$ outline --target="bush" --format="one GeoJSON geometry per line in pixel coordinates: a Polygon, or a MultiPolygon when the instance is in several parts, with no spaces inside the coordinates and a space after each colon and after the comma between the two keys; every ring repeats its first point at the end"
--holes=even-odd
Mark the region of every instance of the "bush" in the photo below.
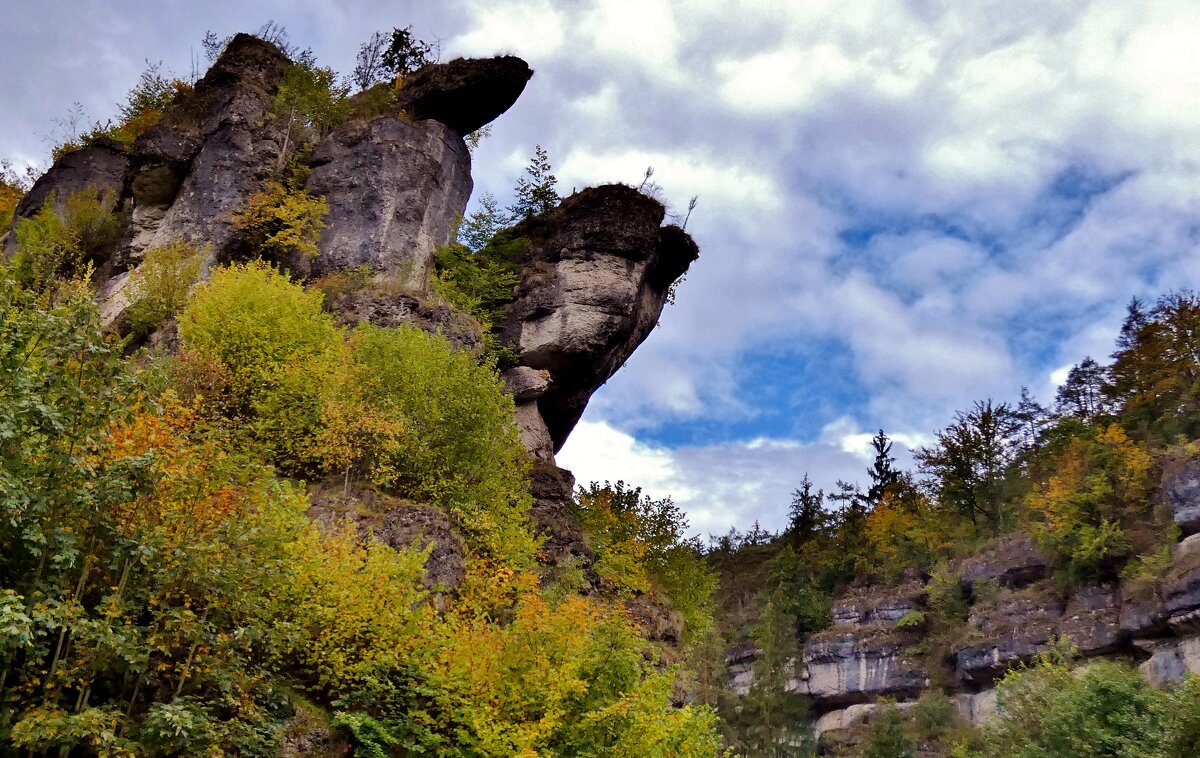
{"type": "Polygon", "coordinates": [[[893,704],[884,704],[877,713],[863,752],[863,758],[914,758],[916,754],[916,744],[903,730],[904,722],[903,715],[893,704]]]}
{"type": "Polygon", "coordinates": [[[296,372],[307,372],[314,386],[332,371],[342,347],[342,338],[331,317],[322,310],[322,294],[306,291],[285,275],[262,261],[217,268],[198,288],[178,319],[184,349],[221,366],[229,380],[231,390],[245,413],[264,401],[296,372]]]}
{"type": "Polygon", "coordinates": [[[998,687],[999,714],[987,734],[991,754],[1025,758],[1065,758],[1083,755],[1122,756],[1145,758],[1184,754],[1165,752],[1172,738],[1169,721],[1165,716],[1170,698],[1167,694],[1148,686],[1135,669],[1106,660],[1091,663],[1080,677],[1072,673],[1068,656],[1053,652],[1037,659],[1033,665],[1008,673],[998,687]]]}
{"type": "Polygon", "coordinates": [[[13,258],[12,266],[17,279],[26,285],[38,289],[46,289],[59,277],[74,277],[84,273],[90,257],[116,241],[124,230],[125,216],[114,211],[117,199],[114,193],[85,189],[68,197],[61,214],[57,209],[54,194],[49,195],[42,207],[32,218],[22,219],[16,226],[17,251],[13,258]]]}
{"type": "Polygon", "coordinates": [[[142,262],[132,275],[131,290],[132,301],[126,312],[130,331],[135,334],[148,334],[176,316],[185,306],[189,292],[198,277],[203,260],[202,254],[193,247],[182,242],[175,242],[167,245],[148,249],[144,254],[142,262]]]}
{"type": "Polygon", "coordinates": [[[409,326],[391,330],[362,325],[350,336],[350,361],[342,387],[327,396],[318,446],[331,472],[350,471],[390,493],[443,506],[490,554],[509,557],[516,565],[529,565],[535,550],[525,515],[531,503],[525,478],[528,462],[515,425],[513,405],[493,370],[479,365],[470,354],[454,350],[446,339],[409,326]]]}
{"type": "Polygon", "coordinates": [[[302,188],[274,180],[264,182],[263,188],[249,197],[245,209],[233,217],[233,226],[242,236],[244,242],[254,254],[272,261],[283,262],[291,255],[298,254],[308,259],[315,258],[319,252],[318,243],[321,230],[325,227],[324,218],[329,210],[325,199],[311,194],[302,188]]]}

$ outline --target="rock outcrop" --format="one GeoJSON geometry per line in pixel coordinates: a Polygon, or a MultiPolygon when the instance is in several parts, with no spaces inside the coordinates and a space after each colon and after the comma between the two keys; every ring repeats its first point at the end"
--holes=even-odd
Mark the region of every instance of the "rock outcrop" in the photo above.
{"type": "MultiPolygon", "coordinates": [[[[304,188],[325,200],[328,210],[314,257],[278,261],[299,276],[323,280],[331,307],[344,324],[367,322],[387,328],[407,324],[443,334],[460,347],[477,348],[484,342],[477,323],[429,296],[436,247],[448,243],[472,191],[471,158],[463,137],[511,108],[533,73],[524,61],[511,56],[428,65],[406,79],[392,111],[372,118],[356,114],[323,134],[272,111],[290,61],[277,46],[248,35],[237,35],[193,90],[182,92],[130,149],[106,142],[64,155],[23,200],[16,215],[30,217],[52,196],[62,199],[86,186],[112,194],[130,222],[124,237],[97,269],[98,294],[105,323],[121,327],[133,274],[147,249],[182,240],[205,251],[202,278],[213,265],[251,255],[233,220],[266,181],[277,179],[288,160],[304,159],[310,168],[304,188]]],[[[680,228],[662,225],[665,210],[661,203],[625,185],[580,190],[549,212],[524,221],[514,234],[530,240],[515,298],[502,325],[501,339],[519,354],[519,365],[504,374],[525,444],[538,462],[531,474],[532,519],[544,538],[543,556],[550,564],[576,566],[595,585],[594,558],[571,508],[574,478],[552,462],[593,392],[619,368],[656,325],[669,289],[698,255],[695,243],[680,228]]],[[[348,508],[323,495],[310,514],[321,523],[346,519],[396,547],[435,542],[426,572],[430,587],[453,588],[462,580],[462,542],[437,511],[405,503],[348,508]]],[[[678,638],[677,623],[643,604],[634,610],[656,620],[653,632],[665,639],[678,638]]]]}
{"type": "Polygon", "coordinates": [[[583,190],[563,200],[558,208],[519,224],[513,233],[531,241],[522,266],[516,299],[507,309],[501,339],[518,351],[520,365],[549,372],[550,383],[536,401],[537,412],[545,426],[545,433],[539,428],[528,438],[539,443],[534,452],[545,458],[544,441],[548,436],[553,453],[558,451],[579,419],[591,395],[612,376],[656,325],[671,286],[698,256],[697,245],[677,226],[661,226],[666,209],[657,201],[626,185],[608,185],[583,190]]]}
{"type": "Polygon", "coordinates": [[[1164,472],[1160,490],[1163,501],[1171,511],[1174,523],[1180,527],[1185,535],[1189,535],[1200,532],[1200,459],[1182,462],[1170,467],[1164,472]]]}
{"type": "MultiPolygon", "coordinates": [[[[306,186],[311,193],[325,197],[329,209],[319,243],[319,253],[307,268],[314,275],[366,266],[377,273],[384,273],[415,294],[426,291],[436,246],[448,244],[455,219],[463,214],[472,189],[469,153],[460,135],[439,121],[427,120],[414,123],[394,116],[383,116],[366,123],[350,122],[338,128],[314,147],[310,160],[313,169],[306,186]]],[[[305,261],[295,260],[292,267],[305,268],[305,261]]]]}
{"type": "MultiPolygon", "coordinates": [[[[123,146],[114,142],[106,141],[97,145],[66,153],[44,174],[37,180],[31,189],[15,207],[11,229],[21,220],[35,215],[53,195],[60,211],[69,195],[89,188],[99,193],[110,193],[115,198],[119,198],[123,192],[130,161],[128,154],[123,146]]],[[[15,235],[10,234],[4,250],[10,255],[16,244],[15,235]]]]}
{"type": "Polygon", "coordinates": [[[995,539],[974,555],[960,562],[958,573],[964,588],[970,589],[976,582],[995,581],[1010,588],[1021,587],[1043,578],[1046,574],[1047,562],[1031,539],[1022,532],[1015,532],[995,539]]]}
{"type": "Polygon", "coordinates": [[[523,91],[533,72],[525,61],[513,55],[480,60],[456,59],[444,64],[427,65],[408,77],[399,96],[399,107],[414,121],[432,119],[448,126],[463,136],[488,124],[511,107],[523,91]]]}

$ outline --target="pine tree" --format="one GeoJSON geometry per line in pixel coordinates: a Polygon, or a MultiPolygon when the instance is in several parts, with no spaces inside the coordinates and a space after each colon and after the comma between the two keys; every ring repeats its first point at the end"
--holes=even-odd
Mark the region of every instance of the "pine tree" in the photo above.
{"type": "Polygon", "coordinates": [[[866,494],[867,506],[872,507],[881,502],[885,493],[900,480],[900,472],[894,467],[895,459],[890,456],[892,444],[881,428],[871,442],[876,455],[872,467],[867,471],[872,483],[866,494]]]}
{"type": "Polygon", "coordinates": [[[813,491],[813,484],[806,472],[799,489],[794,490],[792,503],[789,512],[788,540],[796,548],[816,538],[824,532],[830,518],[824,509],[824,490],[813,491]]]}
{"type": "Polygon", "coordinates": [[[515,188],[516,201],[508,210],[513,217],[518,220],[523,219],[552,210],[561,200],[555,188],[557,178],[551,173],[552,167],[545,149],[540,144],[535,146],[535,153],[526,169],[527,178],[523,177],[519,179],[515,188]]]}

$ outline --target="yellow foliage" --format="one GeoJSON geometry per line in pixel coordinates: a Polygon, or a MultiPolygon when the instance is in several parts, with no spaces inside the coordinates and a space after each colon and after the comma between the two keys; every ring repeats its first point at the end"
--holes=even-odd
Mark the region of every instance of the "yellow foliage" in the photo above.
{"type": "Polygon", "coordinates": [[[324,218],[329,209],[323,197],[315,196],[302,189],[286,187],[282,182],[272,180],[266,182],[261,190],[248,197],[245,209],[233,217],[233,225],[242,235],[247,245],[257,254],[271,260],[282,261],[294,253],[313,259],[319,253],[318,242],[321,230],[325,227],[324,218]]]}

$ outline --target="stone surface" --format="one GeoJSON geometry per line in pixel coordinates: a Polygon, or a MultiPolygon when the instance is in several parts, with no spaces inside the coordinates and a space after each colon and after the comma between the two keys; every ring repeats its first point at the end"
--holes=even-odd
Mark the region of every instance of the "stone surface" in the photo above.
{"type": "Polygon", "coordinates": [[[1153,686],[1165,686],[1181,680],[1188,674],[1200,674],[1200,637],[1187,637],[1179,639],[1140,640],[1133,643],[1140,649],[1150,654],[1150,658],[1139,665],[1139,669],[1146,681],[1153,686]]]}
{"type": "Polygon", "coordinates": [[[649,334],[659,318],[669,287],[699,255],[693,240],[676,227],[660,227],[665,211],[661,204],[625,185],[607,185],[576,192],[553,211],[522,222],[514,232],[532,242],[523,263],[515,302],[508,306],[501,339],[518,350],[521,365],[549,371],[553,382],[537,403],[557,453],[580,417],[592,393],[607,381],[649,334]]]}
{"type": "Polygon", "coordinates": [[[1164,472],[1161,484],[1161,494],[1163,502],[1169,507],[1174,522],[1188,535],[1200,532],[1200,459],[1179,463],[1169,467],[1164,472]]]}
{"type": "Polygon", "coordinates": [[[995,716],[997,709],[997,694],[995,688],[983,690],[977,693],[960,693],[953,696],[952,700],[961,719],[972,726],[980,726],[995,716]]]}
{"type": "Polygon", "coordinates": [[[516,402],[514,412],[522,444],[534,459],[552,464],[554,460],[553,441],[538,408],[536,401],[516,402]]]}
{"type": "Polygon", "coordinates": [[[365,266],[380,274],[385,272],[393,282],[415,294],[426,292],[436,246],[449,243],[453,222],[462,215],[471,192],[470,157],[463,139],[450,128],[436,121],[411,122],[386,115],[365,123],[352,121],[337,128],[314,148],[310,158],[313,168],[306,185],[311,194],[324,195],[329,208],[320,238],[318,256],[312,261],[292,260],[290,266],[314,275],[365,266]]]}
{"type": "Polygon", "coordinates": [[[512,55],[485,59],[456,59],[444,64],[429,64],[406,78],[398,96],[399,105],[414,121],[432,119],[448,126],[462,136],[481,128],[509,109],[522,93],[533,72],[525,61],[512,55]]]}
{"type": "Polygon", "coordinates": [[[383,328],[394,328],[404,325],[414,326],[430,333],[444,336],[456,349],[477,349],[482,343],[482,336],[478,323],[443,304],[433,304],[428,299],[396,291],[389,287],[377,288],[372,282],[346,291],[326,290],[326,305],[335,314],[339,324],[348,327],[366,323],[383,328]]]}
{"type": "Polygon", "coordinates": [[[530,489],[534,502],[531,512],[531,517],[537,531],[545,538],[541,552],[543,561],[556,565],[571,562],[583,567],[588,580],[595,584],[599,582],[591,567],[595,560],[595,555],[587,544],[583,529],[572,511],[573,501],[574,479],[570,472],[545,461],[535,461],[530,471],[530,489]]]}
{"type": "Polygon", "coordinates": [[[668,604],[663,603],[648,595],[639,595],[624,601],[624,607],[637,624],[641,634],[645,639],[670,645],[676,645],[681,641],[684,624],[683,616],[668,604]]]}
{"type": "Polygon", "coordinates": [[[1003,590],[994,602],[971,608],[968,622],[971,631],[970,640],[956,651],[957,676],[962,680],[975,683],[989,683],[1013,665],[1028,660],[1043,650],[1058,632],[1058,623],[1063,614],[1064,606],[1063,599],[1049,587],[1033,586],[1019,591],[1003,590]]]}
{"type": "Polygon", "coordinates": [[[995,539],[975,555],[963,560],[959,565],[960,581],[968,588],[978,581],[997,580],[1008,587],[1021,587],[1045,577],[1047,564],[1031,539],[1022,532],[1015,532],[995,539]]]}
{"type": "Polygon", "coordinates": [[[1167,615],[1155,585],[1134,586],[1126,583],[1121,589],[1121,604],[1119,618],[1119,624],[1122,632],[1132,636],[1147,636],[1159,633],[1166,628],[1167,615]]]}
{"type": "Polygon", "coordinates": [[[446,516],[435,507],[415,505],[380,496],[370,490],[352,489],[347,495],[336,482],[311,491],[309,517],[324,527],[331,528],[340,523],[349,522],[363,538],[371,537],[396,549],[424,548],[433,545],[425,566],[424,584],[432,590],[443,591],[457,589],[465,575],[465,549],[463,540],[446,516]]]}
{"type": "Polygon", "coordinates": [[[517,366],[501,373],[501,378],[504,383],[506,392],[517,402],[534,400],[541,396],[549,387],[551,379],[549,372],[545,370],[533,369],[526,366],[517,366]]]}
{"type": "Polygon", "coordinates": [[[924,584],[918,576],[910,573],[898,585],[881,587],[873,585],[853,587],[834,601],[831,608],[834,624],[853,624],[863,625],[894,624],[908,613],[921,610],[924,599],[924,584]]]}
{"type": "Polygon", "coordinates": [[[1185,538],[1179,543],[1175,547],[1173,554],[1173,560],[1179,561],[1200,555],[1200,533],[1193,534],[1185,538]]]}
{"type": "MultiPolygon", "coordinates": [[[[63,207],[68,197],[87,188],[100,192],[110,192],[115,199],[121,196],[129,163],[128,155],[117,144],[106,144],[101,146],[89,147],[67,153],[57,160],[51,168],[36,181],[31,189],[16,206],[11,228],[15,228],[20,219],[33,217],[43,206],[52,194],[59,210],[63,207]]],[[[10,234],[6,243],[5,252],[10,255],[15,248],[15,234],[10,234]]]]}
{"type": "Polygon", "coordinates": [[[135,214],[139,206],[161,207],[161,219],[137,229],[128,254],[133,260],[146,248],[181,240],[208,248],[208,263],[227,260],[239,244],[231,219],[276,167],[284,142],[280,119],[267,119],[275,89],[289,61],[275,45],[241,33],[235,37],[203,78],[196,83],[193,94],[169,107],[161,124],[145,132],[134,145],[131,177],[135,214]]]}
{"type": "Polygon", "coordinates": [[[1162,582],[1160,592],[1163,602],[1163,609],[1168,618],[1168,623],[1174,628],[1200,628],[1200,560],[1192,557],[1175,563],[1162,582]]]}
{"type": "Polygon", "coordinates": [[[817,701],[821,708],[863,701],[882,695],[910,697],[929,685],[928,677],[917,660],[904,654],[904,650],[912,641],[886,627],[838,626],[814,635],[805,644],[802,657],[803,667],[792,684],[794,690],[817,701]]]}
{"type": "Polygon", "coordinates": [[[746,695],[750,690],[754,680],[753,669],[753,663],[763,651],[751,642],[745,642],[727,649],[725,656],[726,667],[730,678],[730,686],[737,695],[746,695]]]}
{"type": "Polygon", "coordinates": [[[1113,585],[1097,585],[1078,588],[1069,596],[1059,627],[1058,636],[1068,639],[1077,646],[1084,655],[1093,655],[1116,651],[1125,638],[1120,622],[1121,601],[1117,587],[1113,585]]]}

